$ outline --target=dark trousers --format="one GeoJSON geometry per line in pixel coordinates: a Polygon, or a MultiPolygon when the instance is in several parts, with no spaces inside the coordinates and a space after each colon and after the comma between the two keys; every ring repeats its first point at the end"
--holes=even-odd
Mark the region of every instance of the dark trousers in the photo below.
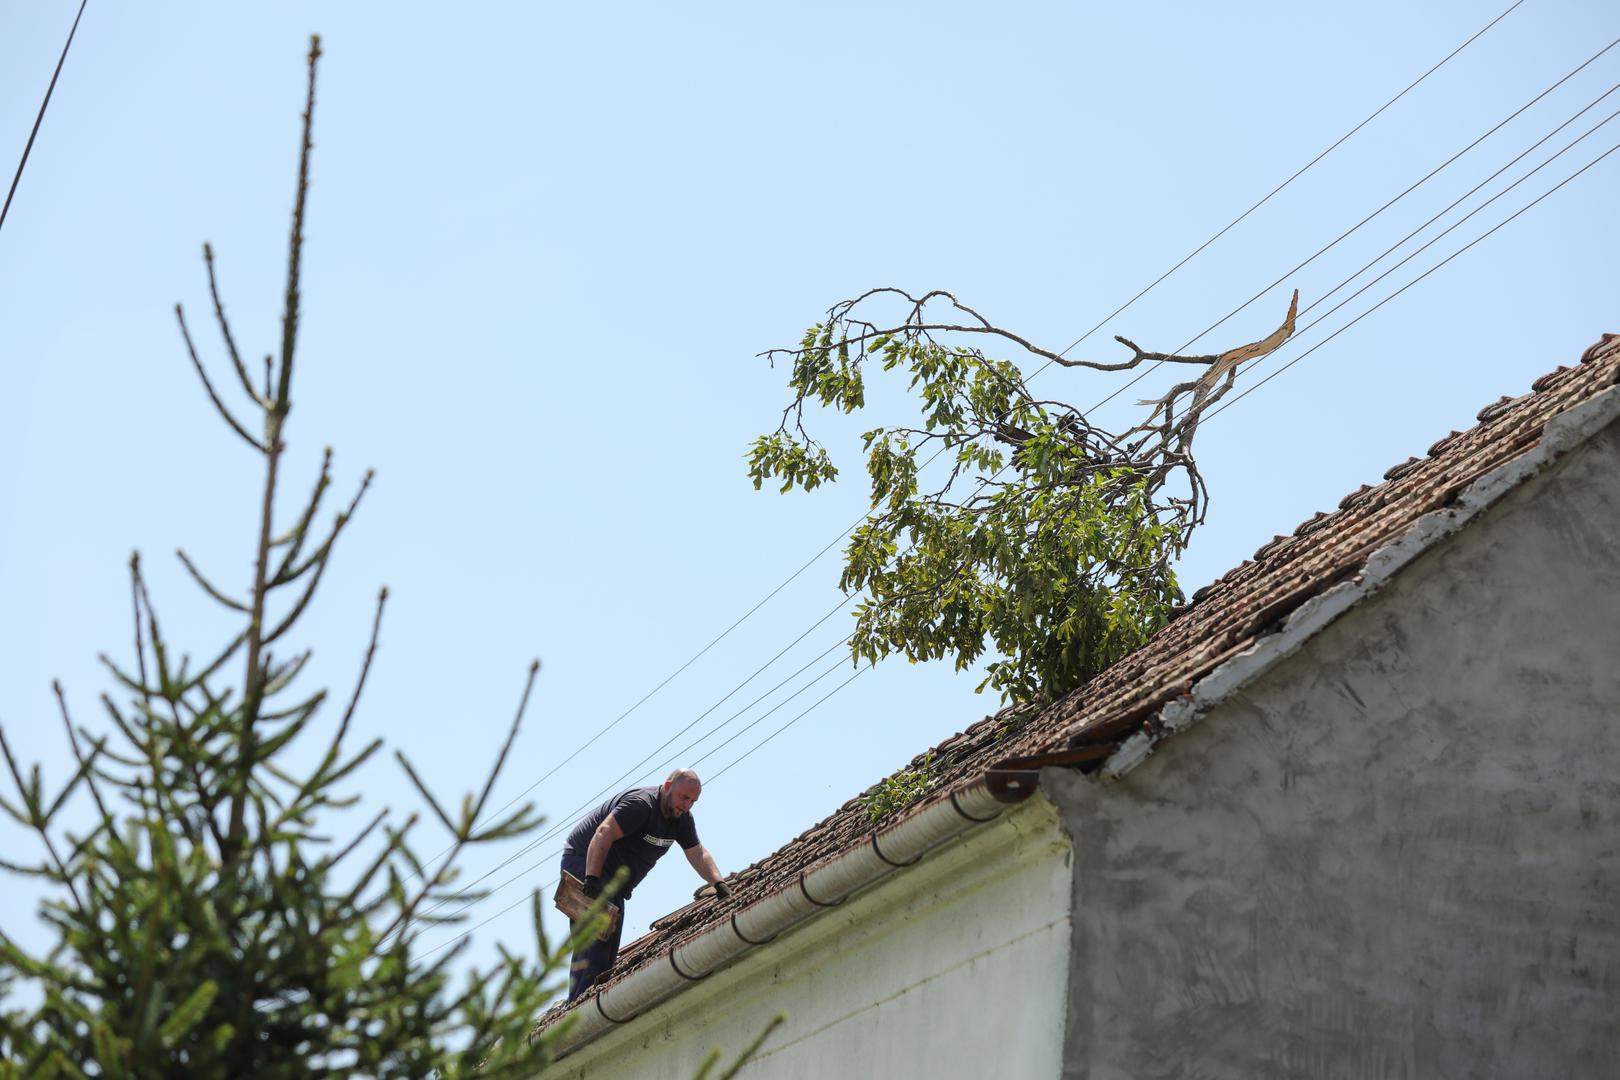
{"type": "MultiPolygon", "coordinates": [[[[577,998],[611,967],[615,960],[619,947],[624,923],[622,902],[614,898],[608,902],[619,909],[620,916],[608,938],[604,940],[592,938],[578,947],[572,955],[568,1001],[577,998]]],[[[565,852],[562,857],[561,869],[582,881],[587,876],[584,855],[565,852]]],[[[578,927],[576,923],[571,922],[571,930],[578,927]]]]}

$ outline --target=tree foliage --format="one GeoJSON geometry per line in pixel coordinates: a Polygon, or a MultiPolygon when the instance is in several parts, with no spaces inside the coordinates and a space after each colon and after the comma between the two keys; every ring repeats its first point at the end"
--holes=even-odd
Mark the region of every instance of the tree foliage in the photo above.
{"type": "Polygon", "coordinates": [[[934,780],[928,773],[934,761],[930,750],[912,767],[902,769],[880,781],[858,797],[858,801],[874,824],[914,804],[933,787],[934,780]]]}
{"type": "Polygon", "coordinates": [[[915,296],[882,287],[837,304],[794,347],[769,350],[764,357],[788,362],[791,399],[776,430],[754,440],[748,468],[756,489],[769,479],[784,491],[814,489],[839,475],[828,451],[805,431],[805,407],[812,403],[849,413],[865,407],[866,379],[873,369],[906,375],[921,412],[919,422],[874,428],[863,435],[871,511],[849,538],[839,584],[846,591],[866,590],[849,644],[853,658],[872,662],[897,651],[915,662],[950,657],[961,670],[995,649],[984,683],[1014,702],[1054,700],[1148,639],[1182,598],[1171,565],[1204,517],[1208,495],[1191,450],[1202,415],[1234,386],[1241,364],[1274,350],[1294,332],[1297,292],[1282,325],[1267,338],[1220,354],[1186,355],[1146,351],[1121,336],[1132,356],[1115,363],[1066,358],[996,325],[942,290],[915,296]],[[978,342],[1012,350],[1017,359],[1115,373],[1165,363],[1204,369],[1150,402],[1141,421],[1117,434],[1096,425],[1075,405],[1036,396],[1017,361],[987,356],[978,342]],[[922,469],[939,456],[948,470],[936,483],[923,484],[922,469]]]}
{"type": "Polygon", "coordinates": [[[241,626],[221,649],[195,665],[162,630],[136,555],[129,564],[135,628],[132,659],[122,665],[103,657],[124,701],[102,695],[108,723],[100,732],[74,722],[60,685],[55,688],[75,766],[53,792],[37,766],[25,771],[0,727],[0,746],[16,794],[0,806],[41,841],[39,862],[4,861],[5,870],[42,879],[55,888],[40,910],[57,939],[47,956],[35,956],[0,932],[0,1077],[231,1077],[533,1075],[546,1061],[546,1047],[526,1044],[533,1020],[560,986],[570,943],[553,950],[541,927],[539,895],[532,897],[538,956],[503,954],[493,966],[453,981],[451,969],[466,942],[429,958],[421,949],[423,933],[451,922],[435,909],[480,896],[454,884],[466,850],[529,833],[541,823],[528,804],[483,823],[485,807],[518,729],[539,665],[532,666],[508,734],[481,789],[452,810],[432,795],[403,755],[398,760],[451,843],[441,862],[416,854],[417,814],[401,820],[384,810],[342,842],[322,834],[320,819],[357,802],[354,773],[381,748],[381,739],[352,747],[351,724],[375,654],[387,590],[380,592],[365,657],[340,716],[314,755],[300,754],[327,702],[327,691],[302,692],[294,685],[311,654],[291,644],[370,479],[328,520],[322,510],[332,483],[329,450],[302,509],[288,522],[274,521],[290,412],[300,307],[300,275],[319,40],[313,38],[279,347],[256,381],[239,351],[217,287],[212,250],[203,249],[213,310],[237,385],[224,395],[207,374],[181,309],[176,310],[187,351],[218,413],[262,464],[262,510],[254,526],[253,578],[244,590],[216,584],[182,551],[179,559],[201,588],[241,626]]]}

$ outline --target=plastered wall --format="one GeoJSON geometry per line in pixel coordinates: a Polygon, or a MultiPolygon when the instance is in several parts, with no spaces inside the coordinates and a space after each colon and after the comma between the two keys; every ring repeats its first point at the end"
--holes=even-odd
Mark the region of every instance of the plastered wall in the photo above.
{"type": "Polygon", "coordinates": [[[1620,1077],[1620,429],[1612,425],[1400,572],[1388,585],[1116,782],[1049,771],[1044,778],[1075,838],[1072,956],[1062,1075],[1069,1078],[1470,1077],[1620,1077]]]}

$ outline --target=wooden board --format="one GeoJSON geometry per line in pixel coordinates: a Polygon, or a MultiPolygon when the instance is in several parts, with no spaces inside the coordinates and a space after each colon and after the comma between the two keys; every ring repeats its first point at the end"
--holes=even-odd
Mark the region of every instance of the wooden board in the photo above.
{"type": "MultiPolygon", "coordinates": [[[[565,870],[561,876],[553,900],[555,907],[571,920],[577,920],[587,913],[594,902],[584,892],[583,883],[565,870]]],[[[621,914],[619,906],[609,903],[600,913],[608,920],[598,935],[598,940],[608,940],[617,927],[621,914]]]]}

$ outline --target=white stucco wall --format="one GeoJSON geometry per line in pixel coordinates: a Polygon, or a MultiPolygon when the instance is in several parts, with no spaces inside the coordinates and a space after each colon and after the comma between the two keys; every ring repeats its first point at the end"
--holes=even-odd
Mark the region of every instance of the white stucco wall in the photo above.
{"type": "Polygon", "coordinates": [[[1612,425],[1402,570],[1390,583],[1114,784],[1049,771],[1042,780],[1061,802],[1076,844],[1074,955],[1065,1078],[1155,1078],[1607,1078],[1620,1076],[1620,425],[1612,425]]]}
{"type": "Polygon", "coordinates": [[[1053,1078],[1059,1075],[1069,946],[1070,845],[1049,802],[1038,796],[965,835],[864,893],[759,949],[622,1027],[617,1027],[566,1057],[545,1074],[569,1080],[690,1080],[708,1050],[721,1046],[730,1060],[779,1011],[788,1018],[739,1076],[748,1080],[803,1080],[810,1077],[1053,1078]]]}

